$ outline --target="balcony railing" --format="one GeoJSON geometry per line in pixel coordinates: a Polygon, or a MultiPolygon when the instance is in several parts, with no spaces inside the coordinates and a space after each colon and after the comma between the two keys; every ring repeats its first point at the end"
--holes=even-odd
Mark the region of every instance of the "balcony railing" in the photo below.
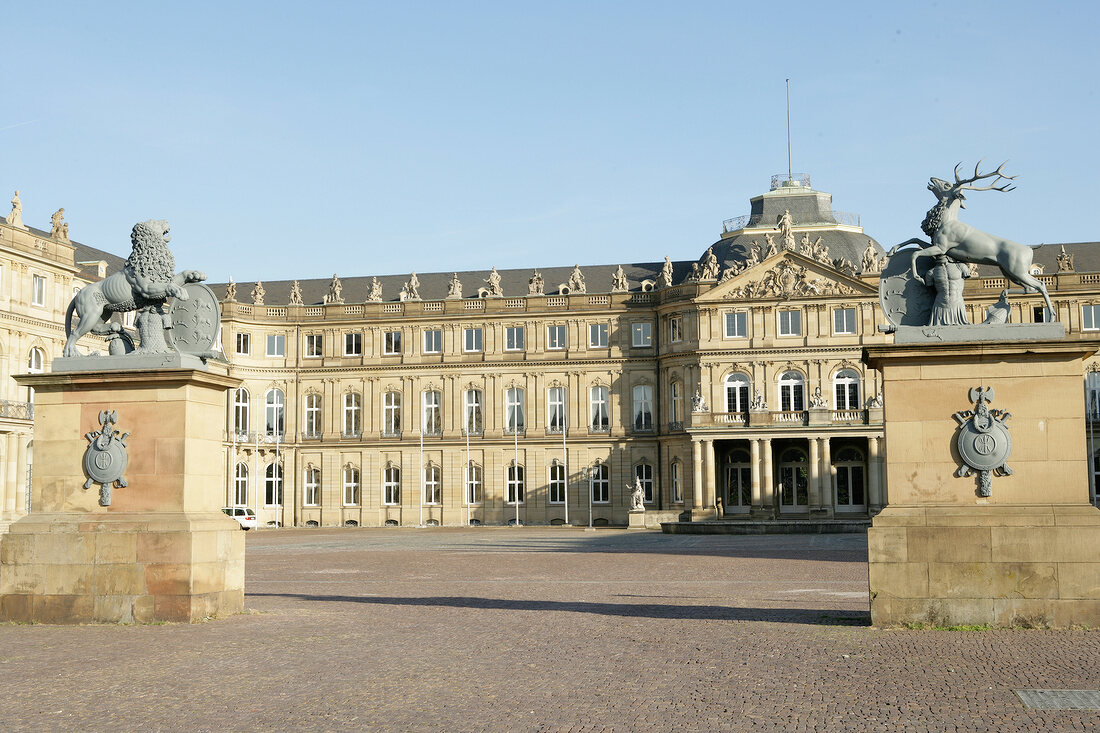
{"type": "Polygon", "coordinates": [[[398,439],[401,438],[402,433],[400,428],[383,428],[381,435],[382,438],[394,438],[398,439]]]}
{"type": "Polygon", "coordinates": [[[684,423],[681,421],[670,421],[668,424],[668,430],[671,432],[684,431],[684,423]]]}
{"type": "Polygon", "coordinates": [[[346,439],[352,439],[357,440],[361,439],[362,435],[362,430],[344,430],[341,434],[341,438],[346,439]]]}
{"type": "Polygon", "coordinates": [[[309,440],[320,440],[322,436],[321,431],[302,431],[300,439],[304,441],[309,440]]]}
{"type": "Polygon", "coordinates": [[[442,428],[439,426],[428,426],[423,429],[422,434],[426,437],[437,437],[442,436],[442,428]]]}
{"type": "Polygon", "coordinates": [[[503,431],[505,435],[517,435],[521,436],[525,435],[525,426],[521,424],[517,426],[505,426],[504,431],[503,431]]]}
{"type": "Polygon", "coordinates": [[[0,417],[18,419],[33,420],[34,407],[33,403],[7,400],[0,400],[0,417]]]}
{"type": "Polygon", "coordinates": [[[605,434],[610,433],[610,427],[609,423],[605,423],[601,424],[589,424],[589,434],[605,434]]]}
{"type": "Polygon", "coordinates": [[[264,444],[285,443],[286,439],[285,432],[267,432],[259,433],[253,432],[227,431],[225,434],[225,440],[229,442],[246,443],[260,443],[264,444]]]}
{"type": "Polygon", "coordinates": [[[564,431],[563,426],[559,425],[548,425],[545,431],[547,435],[561,435],[564,431]]]}
{"type": "Polygon", "coordinates": [[[463,428],[461,432],[463,436],[481,436],[485,433],[482,426],[475,426],[471,428],[463,428]]]}
{"type": "Polygon", "coordinates": [[[747,424],[747,413],[743,412],[727,412],[725,413],[713,413],[713,421],[715,424],[734,425],[743,425],[747,424]]]}
{"type": "Polygon", "coordinates": [[[834,424],[865,424],[867,421],[867,414],[866,410],[858,409],[853,410],[832,410],[831,421],[834,424]]]}
{"type": "Polygon", "coordinates": [[[772,422],[778,424],[784,424],[805,425],[807,418],[807,412],[799,410],[792,411],[776,411],[772,413],[772,422]]]}

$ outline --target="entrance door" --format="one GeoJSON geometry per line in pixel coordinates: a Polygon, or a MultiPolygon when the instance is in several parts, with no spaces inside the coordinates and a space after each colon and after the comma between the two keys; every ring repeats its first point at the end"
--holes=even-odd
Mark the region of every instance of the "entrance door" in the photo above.
{"type": "Polygon", "coordinates": [[[805,452],[797,448],[788,448],[781,454],[778,473],[779,483],[777,490],[779,497],[780,511],[787,513],[808,513],[808,460],[805,452]]]}
{"type": "Polygon", "coordinates": [[[726,459],[726,476],[724,502],[725,514],[748,513],[751,508],[751,466],[749,452],[742,449],[736,449],[729,452],[726,459]]]}

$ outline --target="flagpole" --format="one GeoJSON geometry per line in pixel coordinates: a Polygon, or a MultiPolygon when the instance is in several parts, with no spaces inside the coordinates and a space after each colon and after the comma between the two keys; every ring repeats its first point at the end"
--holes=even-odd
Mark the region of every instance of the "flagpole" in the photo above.
{"type": "Polygon", "coordinates": [[[519,471],[518,436],[518,404],[514,416],[513,426],[514,444],[514,489],[515,509],[515,526],[520,526],[519,513],[519,496],[520,486],[518,469],[519,471]]]}
{"type": "Polygon", "coordinates": [[[469,526],[471,521],[471,506],[473,497],[471,491],[472,468],[470,463],[469,446],[469,433],[470,431],[469,416],[467,413],[467,424],[465,432],[465,447],[466,469],[465,473],[466,483],[465,489],[467,509],[467,526],[469,526]]]}
{"type": "Polygon", "coordinates": [[[568,493],[568,458],[566,442],[567,424],[567,418],[566,420],[568,402],[567,389],[563,387],[562,420],[563,469],[565,512],[564,521],[566,526],[569,526],[568,493]]]}
{"type": "Polygon", "coordinates": [[[419,431],[420,435],[420,451],[419,455],[420,461],[420,482],[419,511],[419,528],[424,526],[423,512],[424,508],[423,496],[425,487],[424,478],[424,460],[423,456],[424,446],[423,440],[424,434],[423,415],[419,431]]]}
{"type": "Polygon", "coordinates": [[[787,115],[788,150],[788,181],[793,181],[793,171],[791,151],[791,138],[790,109],[789,81],[788,77],[786,80],[786,93],[787,115]]]}

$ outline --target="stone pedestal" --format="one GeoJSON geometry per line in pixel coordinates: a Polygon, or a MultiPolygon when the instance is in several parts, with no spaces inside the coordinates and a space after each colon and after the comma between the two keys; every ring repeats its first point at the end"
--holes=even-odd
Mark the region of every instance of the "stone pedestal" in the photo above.
{"type": "Polygon", "coordinates": [[[243,611],[244,535],[236,522],[223,514],[224,485],[221,437],[226,391],[240,382],[218,372],[189,369],[153,369],[124,371],[55,373],[17,377],[20,383],[36,389],[35,457],[30,514],[14,523],[0,542],[0,620],[54,623],[195,621],[243,611]],[[126,486],[112,489],[110,506],[101,506],[99,485],[86,489],[82,460],[89,443],[84,434],[100,429],[98,415],[106,409],[117,413],[116,429],[128,434],[126,486]]]}
{"type": "Polygon", "coordinates": [[[883,372],[888,506],[875,517],[868,534],[872,623],[881,627],[915,624],[950,625],[1032,625],[1058,627],[1100,624],[1100,564],[1095,549],[1100,543],[1100,511],[1089,503],[1082,362],[1100,348],[1100,341],[1056,341],[1032,342],[921,344],[867,347],[864,361],[883,372]],[[976,475],[960,477],[956,412],[975,409],[968,392],[980,386],[995,390],[990,407],[1012,413],[1005,423],[1013,443],[1006,461],[1013,474],[993,477],[990,497],[982,497],[976,475]]]}
{"type": "Polygon", "coordinates": [[[635,530],[642,530],[646,529],[645,522],[645,509],[641,510],[630,510],[628,514],[628,529],[635,530]]]}

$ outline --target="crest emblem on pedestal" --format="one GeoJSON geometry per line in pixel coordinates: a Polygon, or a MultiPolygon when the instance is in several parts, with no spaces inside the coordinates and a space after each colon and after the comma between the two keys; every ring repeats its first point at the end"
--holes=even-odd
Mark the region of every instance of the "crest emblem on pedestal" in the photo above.
{"type": "Polygon", "coordinates": [[[110,506],[112,485],[121,488],[128,486],[123,474],[128,462],[126,441],[131,433],[121,434],[114,426],[117,420],[117,411],[101,411],[98,418],[101,425],[100,430],[89,432],[85,436],[89,443],[83,458],[83,470],[87,479],[82,488],[87,489],[96,483],[100,484],[100,494],[99,505],[110,506]]]}
{"type": "Polygon", "coordinates": [[[962,463],[955,475],[959,477],[965,477],[976,472],[978,476],[978,496],[991,497],[992,475],[1004,476],[1014,473],[1007,463],[1012,446],[1011,437],[1004,423],[1012,415],[1006,411],[990,409],[988,405],[995,399],[993,387],[976,387],[969,390],[969,399],[975,403],[975,409],[957,412],[953,416],[959,424],[957,447],[962,463]]]}

